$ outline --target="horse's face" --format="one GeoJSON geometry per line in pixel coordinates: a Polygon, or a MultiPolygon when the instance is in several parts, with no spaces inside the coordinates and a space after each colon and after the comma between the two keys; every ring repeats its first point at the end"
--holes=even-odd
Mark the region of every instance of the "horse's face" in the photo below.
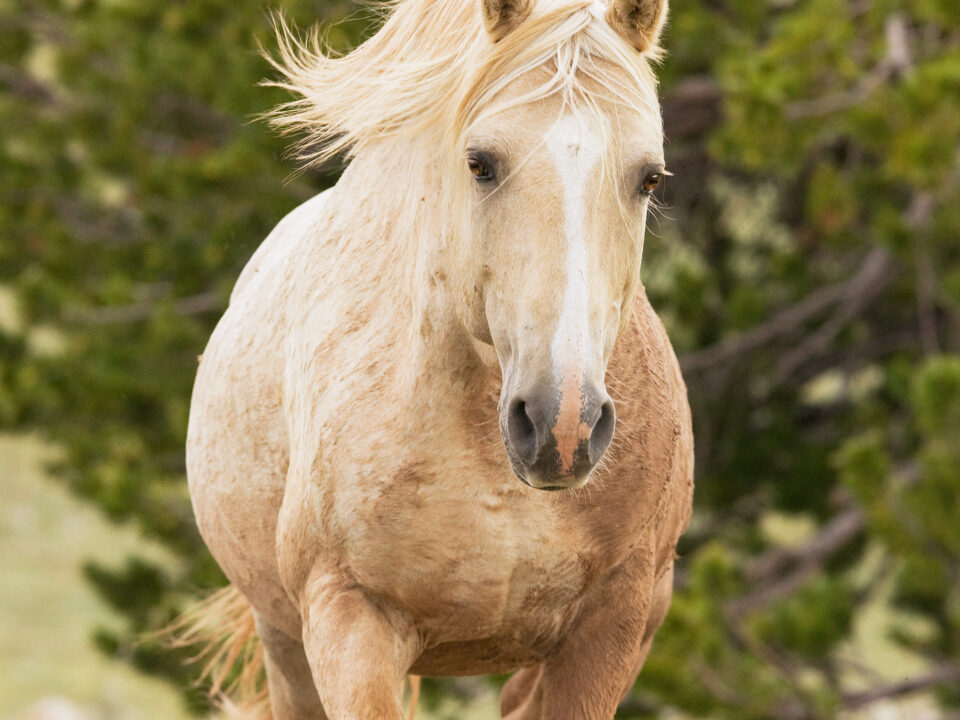
{"type": "MultiPolygon", "coordinates": [[[[661,125],[653,87],[648,111],[598,103],[588,113],[566,105],[557,96],[517,106],[478,122],[467,137],[463,173],[470,173],[471,222],[459,277],[468,325],[476,338],[495,347],[503,378],[499,407],[501,433],[512,467],[519,478],[534,488],[557,489],[583,486],[610,443],[615,429],[615,408],[605,386],[605,370],[617,337],[629,318],[631,301],[637,292],[645,221],[650,195],[664,173],[661,125]]],[[[522,95],[538,77],[521,78],[508,92],[522,95]]]]}

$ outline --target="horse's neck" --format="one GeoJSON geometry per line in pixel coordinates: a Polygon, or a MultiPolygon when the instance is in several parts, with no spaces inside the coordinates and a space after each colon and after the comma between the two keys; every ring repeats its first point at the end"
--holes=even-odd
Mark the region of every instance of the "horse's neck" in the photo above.
{"type": "Polygon", "coordinates": [[[420,385],[426,382],[434,384],[451,380],[461,385],[465,377],[484,371],[470,338],[457,318],[445,286],[437,280],[441,248],[451,233],[450,208],[444,197],[438,162],[429,155],[428,145],[398,147],[393,142],[370,148],[353,159],[338,189],[342,202],[354,209],[358,223],[348,253],[359,253],[363,272],[376,276],[374,295],[367,297],[372,313],[384,320],[397,339],[399,371],[405,383],[420,385]]]}

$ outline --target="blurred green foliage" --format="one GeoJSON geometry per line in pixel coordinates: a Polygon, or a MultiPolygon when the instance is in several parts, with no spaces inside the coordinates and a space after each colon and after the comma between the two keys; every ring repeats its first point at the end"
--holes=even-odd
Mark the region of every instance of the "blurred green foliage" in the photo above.
{"type": "MultiPolygon", "coordinates": [[[[945,708],[960,705],[960,280],[960,17],[954,0],[697,0],[673,3],[668,58],[661,67],[671,181],[662,192],[663,218],[652,220],[643,277],[681,357],[695,413],[698,462],[697,514],[682,547],[674,605],[624,716],[652,717],[671,706],[697,718],[828,718],[897,693],[890,680],[865,671],[849,656],[848,643],[865,608],[888,599],[914,622],[894,622],[890,637],[926,663],[928,687],[945,708]],[[772,513],[809,519],[815,532],[795,544],[772,538],[762,523],[772,513]]],[[[135,637],[171,619],[193,593],[224,581],[196,535],[185,487],[182,449],[195,362],[244,262],[282,215],[335,180],[336,170],[295,173],[281,142],[255,117],[286,98],[256,83],[271,74],[256,46],[273,47],[267,9],[283,8],[295,23],[330,22],[330,43],[346,50],[373,27],[372,15],[343,0],[230,3],[219,0],[0,0],[0,285],[17,306],[12,319],[0,311],[0,424],[41,428],[66,451],[57,472],[72,488],[117,520],[131,519],[178,554],[180,566],[162,569],[139,559],[120,569],[89,566],[87,576],[128,621],[128,633],[97,631],[98,646],[189,688],[193,672],[177,655],[135,637]]]]}
{"type": "MultiPolygon", "coordinates": [[[[21,321],[12,333],[1,328],[0,416],[7,424],[40,427],[66,450],[57,472],[78,493],[96,503],[114,520],[135,519],[146,533],[170,546],[184,561],[176,571],[134,563],[119,570],[90,567],[87,574],[131,625],[126,638],[100,632],[98,643],[190,687],[195,671],[150,642],[134,643],[136,634],[170,620],[191,592],[223,583],[222,575],[202,545],[194,524],[184,481],[183,445],[196,360],[244,262],[281,216],[334,179],[314,172],[291,179],[293,166],[280,160],[285,145],[253,119],[285,98],[256,85],[270,70],[257,52],[257,42],[269,43],[272,34],[265,7],[219,2],[80,2],[0,2],[0,125],[5,129],[0,143],[0,282],[14,288],[21,321]],[[43,328],[53,340],[42,344],[43,328]]],[[[292,18],[306,25],[319,13],[335,19],[356,9],[345,4],[287,3],[292,18]]],[[[361,24],[352,20],[331,31],[331,41],[345,46],[355,38],[361,24]]]]}

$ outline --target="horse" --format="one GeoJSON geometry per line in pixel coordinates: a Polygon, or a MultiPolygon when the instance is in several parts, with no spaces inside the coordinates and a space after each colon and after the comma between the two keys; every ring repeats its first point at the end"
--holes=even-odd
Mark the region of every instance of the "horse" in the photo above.
{"type": "Polygon", "coordinates": [[[231,584],[199,624],[227,619],[228,646],[250,630],[261,647],[270,712],[274,720],[402,719],[405,678],[515,672],[502,689],[501,714],[509,720],[610,719],[636,679],[670,603],[677,541],[690,520],[693,488],[693,437],[686,391],[672,346],[639,281],[645,226],[653,192],[666,174],[654,62],[667,12],[665,0],[398,0],[377,32],[348,54],[333,55],[318,38],[292,34],[281,21],[276,84],[297,94],[272,116],[283,130],[303,133],[299,152],[309,164],[340,155],[349,161],[338,183],[288,214],[252,255],[200,360],[191,405],[187,443],[188,484],[200,533],[231,584]]]}

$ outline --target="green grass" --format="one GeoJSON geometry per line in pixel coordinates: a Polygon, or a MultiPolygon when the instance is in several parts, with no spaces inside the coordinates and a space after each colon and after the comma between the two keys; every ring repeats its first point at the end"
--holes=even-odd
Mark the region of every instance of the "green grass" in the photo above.
{"type": "Polygon", "coordinates": [[[131,527],[119,527],[106,521],[90,506],[74,498],[42,471],[44,461],[50,454],[37,439],[0,435],[0,718],[16,718],[41,699],[58,694],[86,709],[92,717],[116,720],[154,719],[179,720],[187,718],[176,691],[165,683],[143,676],[124,663],[107,658],[95,649],[89,639],[94,628],[116,622],[109,608],[99,600],[82,576],[81,567],[90,558],[115,566],[134,553],[170,561],[160,549],[146,542],[131,527]]]}

